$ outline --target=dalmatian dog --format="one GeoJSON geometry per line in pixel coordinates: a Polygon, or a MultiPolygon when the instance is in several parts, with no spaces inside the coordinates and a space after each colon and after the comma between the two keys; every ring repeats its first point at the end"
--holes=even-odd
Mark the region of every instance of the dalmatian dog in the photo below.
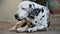
{"type": "MultiPolygon", "coordinates": [[[[18,6],[18,10],[15,15],[15,17],[18,21],[22,21],[20,20],[25,19],[30,22],[34,25],[36,26],[32,27],[25,27],[28,29],[24,30],[28,32],[33,32],[39,30],[48,30],[48,28],[50,24],[50,13],[48,8],[44,6],[38,4],[34,2],[28,1],[25,1],[21,2],[18,6]]],[[[23,33],[22,29],[18,28],[17,31],[22,31],[23,33]]]]}

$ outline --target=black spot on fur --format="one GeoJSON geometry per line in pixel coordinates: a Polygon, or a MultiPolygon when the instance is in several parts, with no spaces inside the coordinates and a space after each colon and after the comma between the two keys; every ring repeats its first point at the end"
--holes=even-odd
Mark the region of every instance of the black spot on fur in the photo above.
{"type": "Polygon", "coordinates": [[[33,6],[35,7],[34,3],[33,6]]]}
{"type": "Polygon", "coordinates": [[[42,12],[43,14],[44,10],[42,7],[42,12]]]}
{"type": "Polygon", "coordinates": [[[50,22],[48,22],[48,28],[50,26],[50,22]]]}
{"type": "Polygon", "coordinates": [[[29,8],[31,8],[35,7],[35,5],[33,4],[29,4],[29,8]],[[32,6],[33,6],[34,7],[32,7],[32,6]]]}
{"type": "Polygon", "coordinates": [[[50,17],[50,13],[47,18],[47,21],[49,21],[50,17]]]}
{"type": "Polygon", "coordinates": [[[30,19],[34,19],[36,17],[34,17],[29,14],[28,16],[30,19]]]}
{"type": "Polygon", "coordinates": [[[37,8],[34,9],[29,13],[34,16],[38,16],[39,12],[40,14],[41,9],[37,8]]]}
{"type": "Polygon", "coordinates": [[[31,16],[32,19],[35,19],[33,18],[35,17],[31,16]]]}
{"type": "Polygon", "coordinates": [[[33,5],[29,4],[29,8],[33,7],[31,6],[33,5]]]}
{"type": "Polygon", "coordinates": [[[43,18],[45,15],[42,16],[42,17],[43,18]]]}
{"type": "Polygon", "coordinates": [[[40,20],[42,20],[45,16],[46,15],[43,15],[40,20]]]}
{"type": "Polygon", "coordinates": [[[34,22],[37,23],[37,21],[34,22]]]}
{"type": "Polygon", "coordinates": [[[42,20],[42,19],[43,18],[39,19],[42,20]]]}

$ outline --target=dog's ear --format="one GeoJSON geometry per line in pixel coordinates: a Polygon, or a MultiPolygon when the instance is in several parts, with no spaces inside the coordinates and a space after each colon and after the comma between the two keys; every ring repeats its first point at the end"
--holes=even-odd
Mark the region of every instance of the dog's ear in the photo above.
{"type": "Polygon", "coordinates": [[[35,8],[35,5],[33,4],[29,4],[29,8],[35,8]]]}
{"type": "Polygon", "coordinates": [[[29,8],[33,7],[31,6],[33,5],[29,4],[29,8]]]}
{"type": "Polygon", "coordinates": [[[44,10],[43,7],[41,10],[43,11],[41,11],[43,14],[44,10]]]}

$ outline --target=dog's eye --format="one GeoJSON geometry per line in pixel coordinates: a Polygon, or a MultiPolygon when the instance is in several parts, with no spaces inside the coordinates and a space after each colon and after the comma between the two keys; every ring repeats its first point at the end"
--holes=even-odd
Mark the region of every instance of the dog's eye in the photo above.
{"type": "Polygon", "coordinates": [[[24,10],[26,8],[21,8],[24,10]]]}

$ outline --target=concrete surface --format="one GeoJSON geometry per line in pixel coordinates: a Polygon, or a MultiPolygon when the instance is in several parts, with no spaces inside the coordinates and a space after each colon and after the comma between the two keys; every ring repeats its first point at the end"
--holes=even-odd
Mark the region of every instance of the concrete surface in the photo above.
{"type": "Polygon", "coordinates": [[[4,31],[0,31],[0,34],[60,34],[60,31],[51,31],[39,32],[27,33],[20,33],[12,32],[4,31]]]}

